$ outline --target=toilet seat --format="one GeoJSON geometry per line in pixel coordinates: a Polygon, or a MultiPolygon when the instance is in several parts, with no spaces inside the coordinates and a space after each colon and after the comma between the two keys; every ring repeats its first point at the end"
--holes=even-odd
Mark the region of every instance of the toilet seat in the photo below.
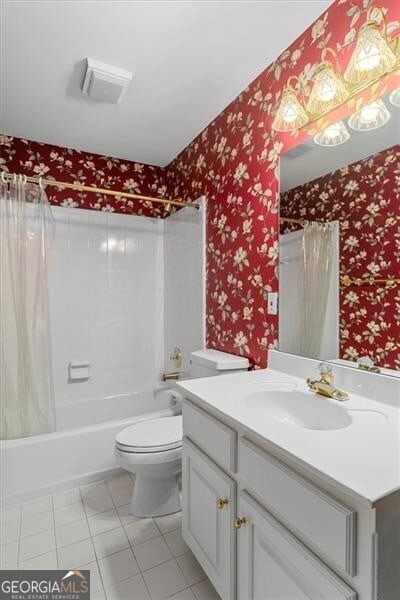
{"type": "Polygon", "coordinates": [[[116,448],[123,452],[132,453],[145,453],[149,454],[163,452],[176,449],[182,447],[182,415],[158,418],[139,422],[124,429],[118,433],[115,439],[116,448]]]}

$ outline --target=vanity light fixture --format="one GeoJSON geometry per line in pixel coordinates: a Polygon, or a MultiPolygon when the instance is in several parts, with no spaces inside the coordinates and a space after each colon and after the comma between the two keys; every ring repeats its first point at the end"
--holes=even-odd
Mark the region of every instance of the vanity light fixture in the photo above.
{"type": "Polygon", "coordinates": [[[386,124],[391,116],[383,101],[381,99],[364,106],[358,111],[351,115],[348,120],[348,123],[351,128],[358,131],[367,131],[376,129],[386,124]]]}
{"type": "Polygon", "coordinates": [[[332,147],[340,145],[344,143],[350,139],[350,135],[343,121],[340,121],[327,127],[327,128],[313,137],[314,141],[317,145],[327,147],[332,147]]]}
{"type": "Polygon", "coordinates": [[[325,60],[326,52],[331,52],[337,60],[337,54],[330,48],[325,48],[321,54],[322,61],[316,71],[314,78],[314,84],[310,93],[306,108],[310,114],[316,114],[330,110],[338,106],[348,99],[349,93],[344,84],[334,70],[332,62],[325,60]]]}
{"type": "Polygon", "coordinates": [[[398,107],[400,108],[400,87],[399,87],[392,91],[392,92],[389,97],[389,100],[393,106],[398,107]]]}
{"type": "Polygon", "coordinates": [[[375,79],[387,73],[396,63],[396,57],[389,44],[386,32],[385,17],[381,8],[375,7],[371,7],[367,14],[368,21],[360,29],[355,49],[345,72],[344,77],[347,82],[354,84],[361,84],[375,79]],[[380,31],[379,25],[383,25],[383,32],[380,31]]]}
{"type": "Polygon", "coordinates": [[[272,126],[276,131],[285,132],[299,129],[305,125],[309,119],[304,109],[296,96],[295,90],[293,88],[289,83],[291,79],[299,79],[296,77],[289,78],[287,86],[282,94],[281,100],[272,126]]]}
{"type": "MultiPolygon", "coordinates": [[[[311,92],[307,91],[305,86],[300,82],[300,89],[306,101],[300,101],[295,90],[290,83],[292,79],[300,80],[296,77],[290,77],[282,94],[272,126],[273,130],[280,132],[294,132],[328,114],[332,110],[342,105],[348,100],[354,98],[361,92],[380,80],[384,76],[393,72],[400,68],[400,35],[389,40],[386,29],[385,14],[381,7],[371,6],[367,14],[367,21],[361,28],[358,35],[353,53],[343,76],[340,72],[336,52],[330,48],[323,49],[321,56],[321,63],[317,68],[313,77],[311,92]],[[335,58],[335,65],[325,57],[329,51],[335,58]]],[[[393,95],[392,103],[398,102],[398,95],[393,95]]]]}

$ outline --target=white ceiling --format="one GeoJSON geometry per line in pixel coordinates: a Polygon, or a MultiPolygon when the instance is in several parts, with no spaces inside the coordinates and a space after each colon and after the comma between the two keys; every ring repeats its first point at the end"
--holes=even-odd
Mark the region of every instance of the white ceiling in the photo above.
{"type": "Polygon", "coordinates": [[[177,1],[39,0],[24,1],[2,0],[2,59],[1,70],[2,108],[0,116],[0,131],[11,135],[162,166],[166,165],[268,65],[326,9],[332,0],[177,1]],[[80,91],[84,70],[83,61],[88,56],[133,72],[133,81],[121,105],[98,104],[84,97],[80,91]]]}

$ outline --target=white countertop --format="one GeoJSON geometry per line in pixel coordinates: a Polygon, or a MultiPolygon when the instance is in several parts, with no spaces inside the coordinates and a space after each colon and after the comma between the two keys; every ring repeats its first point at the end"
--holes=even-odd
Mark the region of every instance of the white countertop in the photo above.
{"type": "MultiPolygon", "coordinates": [[[[387,403],[381,402],[351,393],[348,401],[339,404],[351,415],[352,423],[343,429],[323,430],[307,429],[273,419],[247,407],[243,400],[245,394],[261,389],[264,384],[275,382],[292,382],[296,384],[296,390],[309,392],[304,379],[273,369],[262,370],[208,378],[182,381],[176,385],[186,395],[190,396],[206,409],[209,406],[228,418],[242,428],[254,433],[313,469],[335,483],[339,483],[353,493],[372,504],[393,492],[400,490],[400,407],[387,403]]],[[[337,405],[338,401],[321,397],[308,392],[314,396],[315,402],[331,402],[337,405]]]]}

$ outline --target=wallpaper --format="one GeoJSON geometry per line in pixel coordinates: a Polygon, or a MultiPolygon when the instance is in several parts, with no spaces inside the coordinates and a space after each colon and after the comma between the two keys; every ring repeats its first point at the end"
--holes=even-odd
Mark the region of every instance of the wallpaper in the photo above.
{"type": "MultiPolygon", "coordinates": [[[[208,346],[248,357],[256,368],[266,366],[267,348],[277,346],[277,316],[266,313],[266,295],[268,291],[277,291],[278,221],[278,169],[280,153],[301,142],[310,135],[356,110],[362,104],[399,85],[400,75],[387,78],[364,94],[296,136],[287,134],[276,136],[271,129],[274,112],[288,78],[297,74],[305,88],[309,87],[323,48],[329,46],[335,49],[343,72],[353,49],[358,30],[363,23],[372,0],[336,0],[325,13],[267,68],[164,170],[157,168],[14,139],[0,147],[0,161],[11,170],[33,172],[57,178],[83,181],[104,187],[162,195],[166,189],[169,196],[192,202],[201,195],[207,196],[207,207],[206,338],[208,346]]],[[[131,204],[123,198],[95,197],[48,189],[51,202],[96,209],[157,216],[163,216],[162,209],[156,206],[131,204]]],[[[396,0],[380,0],[379,5],[385,8],[388,32],[393,35],[400,30],[400,3],[396,0]]]]}
{"type": "MultiPolygon", "coordinates": [[[[322,221],[340,220],[340,276],[346,275],[352,279],[367,278],[385,279],[390,278],[400,278],[400,144],[375,155],[300,186],[296,187],[282,195],[280,206],[282,216],[322,221]]],[[[340,358],[355,360],[361,356],[370,356],[378,366],[400,369],[400,286],[393,284],[373,284],[360,286],[354,285],[340,287],[340,358]]]]}
{"type": "MultiPolygon", "coordinates": [[[[277,268],[278,244],[278,160],[281,153],[333,122],[352,112],[365,102],[400,84],[400,76],[393,77],[372,89],[362,98],[355,99],[300,135],[274,135],[271,126],[274,110],[287,80],[291,75],[297,75],[306,87],[310,87],[310,80],[320,59],[321,50],[328,45],[335,49],[343,72],[354,47],[353,43],[359,28],[366,20],[366,12],[372,3],[368,0],[336,0],[329,9],[211,123],[168,167],[168,184],[173,194],[192,200],[203,194],[208,198],[207,241],[207,346],[250,357],[256,367],[265,367],[268,348],[278,346],[277,316],[266,314],[266,294],[270,291],[278,291],[277,268]]],[[[389,33],[398,32],[400,25],[400,3],[396,0],[378,2],[385,10],[389,33]]]]}
{"type": "Polygon", "coordinates": [[[123,192],[160,197],[165,197],[167,193],[164,173],[162,168],[124,160],[103,156],[2,135],[0,139],[0,170],[74,183],[80,183],[84,185],[116,190],[121,190],[122,194],[116,197],[47,186],[46,192],[51,204],[71,207],[156,217],[164,217],[164,205],[127,199],[123,196],[123,192]]]}

